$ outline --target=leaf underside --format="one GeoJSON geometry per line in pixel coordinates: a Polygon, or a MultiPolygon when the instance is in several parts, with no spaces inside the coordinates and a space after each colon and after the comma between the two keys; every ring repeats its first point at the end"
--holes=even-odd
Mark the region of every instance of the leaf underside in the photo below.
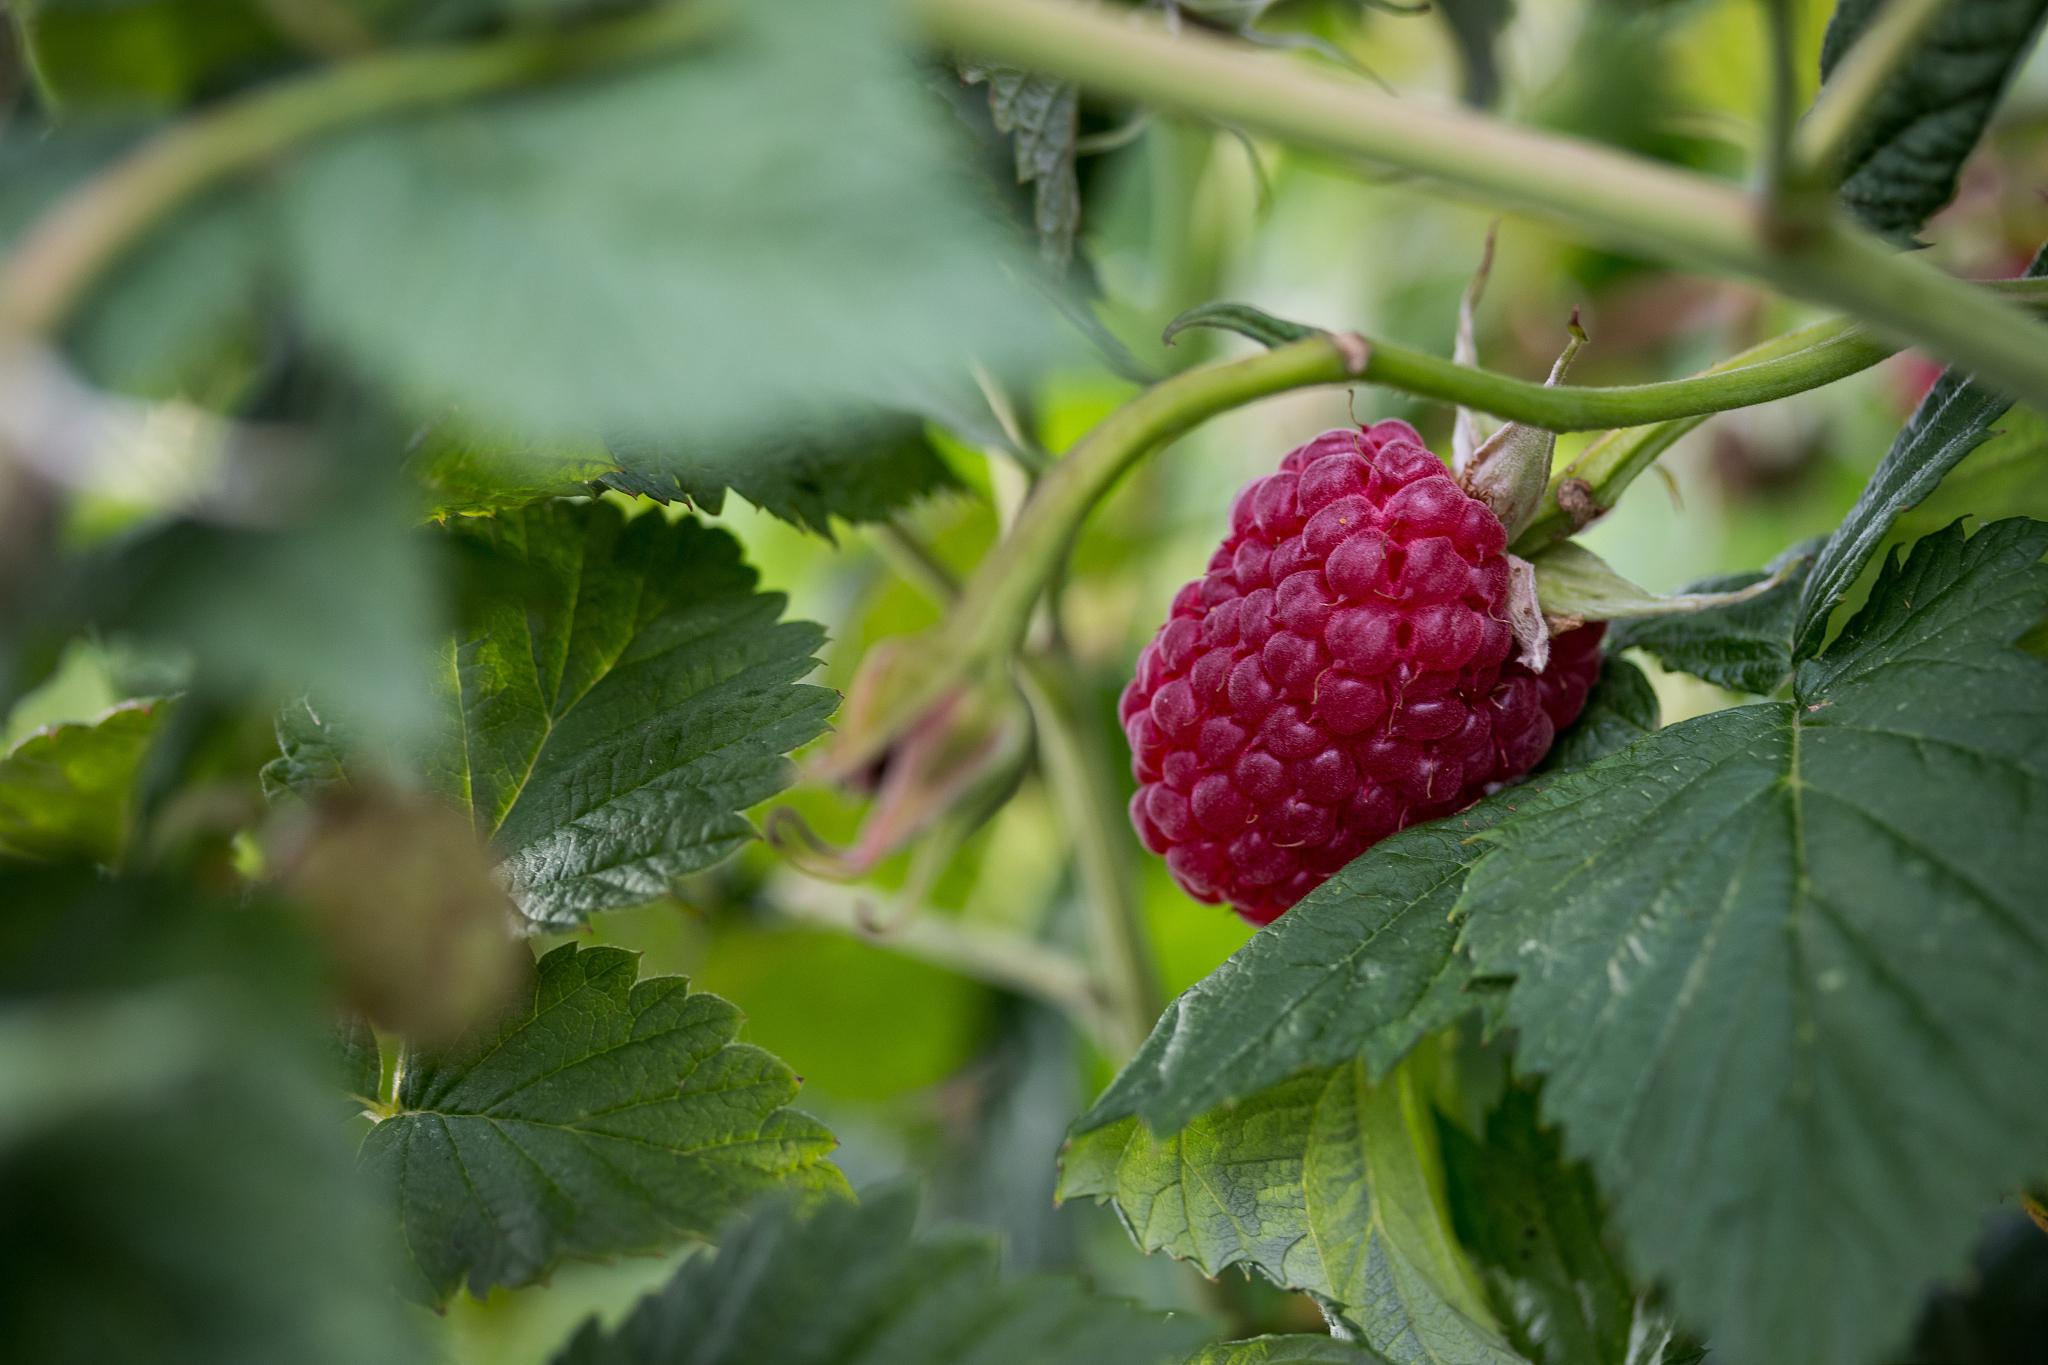
{"type": "Polygon", "coordinates": [[[1268,1087],[1235,1107],[1210,1111],[1170,1138],[1155,1137],[1133,1118],[1074,1137],[1063,1158],[1059,1196],[1111,1201],[1140,1247],[1190,1261],[1212,1277],[1233,1265],[1258,1270],[1273,1282],[1335,1304],[1372,1348],[1397,1365],[1512,1365],[1520,1359],[1501,1336],[1472,1267],[1448,1237],[1436,1158],[1434,1118],[1411,1063],[1374,1086],[1361,1060],[1268,1087]]]}
{"type": "Polygon", "coordinates": [[[834,1140],[820,1124],[788,1106],[799,1084],[787,1066],[757,1048],[737,1043],[739,1011],[717,996],[690,992],[681,977],[637,978],[637,956],[617,948],[567,945],[549,952],[536,966],[530,994],[497,1023],[443,1052],[414,1048],[401,1056],[394,1109],[364,1139],[359,1165],[394,1198],[410,1274],[404,1287],[417,1298],[440,1303],[464,1283],[479,1297],[493,1285],[530,1283],[564,1259],[664,1250],[691,1236],[707,1236],[755,1196],[780,1189],[811,1200],[847,1193],[844,1177],[826,1159],[834,1140]]]}
{"type": "Polygon", "coordinates": [[[1196,1319],[1166,1317],[1092,1295],[1070,1279],[1045,1276],[1007,1283],[998,1280],[993,1247],[971,1238],[912,1240],[917,1201],[907,1188],[873,1194],[863,1205],[832,1204],[799,1218],[786,1208],[768,1209],[722,1234],[717,1255],[694,1258],[611,1330],[591,1319],[554,1359],[554,1365],[890,1365],[1064,1365],[1068,1362],[1116,1361],[1121,1365],[1171,1365],[1203,1339],[1207,1329],[1196,1319]]]}
{"type": "MultiPolygon", "coordinates": [[[[1849,210],[1874,230],[1907,239],[1953,197],[1960,173],[2007,85],[2023,61],[2048,12],[2048,0],[1971,0],[1947,5],[1868,110],[1846,150],[1840,196],[1849,210]]],[[[1841,0],[1827,31],[1822,54],[1822,76],[1828,76],[1885,5],[1885,0],[1841,0]]]]}
{"type": "Polygon", "coordinates": [[[135,780],[164,713],[164,701],[142,700],[123,703],[89,723],[55,725],[31,735],[0,756],[0,857],[47,859],[77,857],[109,864],[118,858],[127,840],[135,780]]]}
{"type": "Polygon", "coordinates": [[[1505,1005],[1522,1068],[1545,1075],[1544,1107],[1599,1175],[1638,1269],[1671,1283],[1680,1309],[1703,1323],[1730,1359],[1793,1358],[1829,1365],[1868,1360],[1901,1337],[1919,1284],[1956,1266],[1986,1205],[2043,1168],[2038,1135],[2048,1130],[2048,1092],[2039,1085],[2039,1041],[2048,1031],[2048,839],[2048,665],[2008,647],[2048,601],[2048,525],[2015,520],[1994,524],[1968,540],[1953,526],[1884,571],[1868,605],[1821,656],[1798,666],[1791,700],[1739,707],[1669,727],[1595,766],[1557,778],[1485,837],[1494,848],[1470,873],[1460,908],[1478,970],[1516,978],[1505,1005]]]}

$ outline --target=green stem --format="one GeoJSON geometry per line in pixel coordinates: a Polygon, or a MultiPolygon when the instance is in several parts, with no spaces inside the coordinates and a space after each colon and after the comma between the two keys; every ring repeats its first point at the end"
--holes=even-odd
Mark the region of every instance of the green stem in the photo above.
{"type": "Polygon", "coordinates": [[[1895,340],[1927,349],[2032,403],[2048,407],[2048,330],[2000,301],[1832,217],[1789,240],[1749,196],[1732,186],[1624,153],[1504,123],[1468,111],[1407,102],[1298,63],[1271,59],[1236,43],[1192,30],[1173,35],[1143,16],[1083,7],[1064,0],[918,0],[919,10],[936,37],[980,54],[1080,82],[1101,92],[1262,132],[1310,149],[1373,160],[1500,206],[1541,214],[1623,249],[1764,281],[1791,295],[1826,302],[1864,319],[1895,340]]]}
{"type": "Polygon", "coordinates": [[[1068,954],[1012,932],[979,926],[925,908],[893,907],[886,930],[874,927],[878,917],[862,908],[865,892],[791,873],[781,873],[766,887],[765,899],[787,918],[857,937],[870,944],[1045,1003],[1073,1019],[1082,1030],[1110,1048],[1121,1035],[1093,984],[1087,965],[1068,954]]]}
{"type": "Polygon", "coordinates": [[[521,86],[670,54],[706,36],[722,13],[717,7],[689,0],[555,34],[525,33],[470,44],[419,47],[353,60],[255,90],[174,124],[68,194],[34,221],[0,265],[0,326],[22,334],[49,336],[60,330],[99,279],[149,233],[199,194],[310,140],[376,117],[470,99],[521,86]]]}
{"type": "Polygon", "coordinates": [[[1798,175],[1817,183],[1832,184],[1838,179],[1846,151],[1868,112],[1900,66],[1910,58],[1949,0],[1891,0],[1842,59],[1796,131],[1793,153],[1798,175]]]}
{"type": "Polygon", "coordinates": [[[1770,73],[1765,132],[1761,158],[1761,183],[1763,196],[1770,212],[1783,213],[1788,196],[1798,193],[1792,169],[1791,144],[1794,130],[1797,81],[1794,65],[1795,47],[1793,0],[1760,0],[1764,10],[1769,49],[1768,58],[1770,73]]]}
{"type": "Polygon", "coordinates": [[[1099,983],[1105,997],[1109,1047],[1119,1063],[1134,1053],[1166,1005],[1143,920],[1119,773],[1106,747],[1090,741],[1077,668],[1064,652],[1055,655],[1028,654],[1022,659],[1021,680],[1036,721],[1045,773],[1074,846],[1084,912],[1099,983]]]}

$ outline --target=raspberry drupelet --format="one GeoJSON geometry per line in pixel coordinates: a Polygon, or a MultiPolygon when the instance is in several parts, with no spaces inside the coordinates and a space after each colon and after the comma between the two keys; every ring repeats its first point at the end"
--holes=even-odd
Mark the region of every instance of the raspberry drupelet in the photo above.
{"type": "Polygon", "coordinates": [[[1389,421],[1325,433],[1288,454],[1277,473],[1252,482],[1233,503],[1230,532],[1202,578],[1179,591],[1166,622],[1142,653],[1119,708],[1140,786],[1130,809],[1139,835],[1193,897],[1228,903],[1254,924],[1268,923],[1372,844],[1406,826],[1449,814],[1532,769],[1581,710],[1600,667],[1601,623],[1556,636],[1541,675],[1512,660],[1506,532],[1492,510],[1463,491],[1410,425],[1389,421]]]}

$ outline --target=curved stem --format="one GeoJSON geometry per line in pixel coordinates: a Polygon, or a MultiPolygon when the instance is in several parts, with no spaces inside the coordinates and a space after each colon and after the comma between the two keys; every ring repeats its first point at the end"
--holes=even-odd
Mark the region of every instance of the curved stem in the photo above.
{"type": "Polygon", "coordinates": [[[1095,90],[1265,133],[1310,149],[1356,157],[1413,173],[1450,190],[1566,223],[1623,249],[1763,281],[1791,295],[1823,302],[1852,313],[1902,344],[1920,345],[2028,402],[2048,408],[2048,330],[2019,311],[1831,216],[1790,235],[1748,195],[1731,185],[1620,152],[1459,111],[1402,100],[1299,64],[1273,60],[1227,40],[1190,30],[1174,36],[1146,16],[1083,7],[1066,0],[919,0],[920,13],[936,36],[981,54],[1082,83],[1095,90]]]}
{"type": "Polygon", "coordinates": [[[199,194],[304,142],[374,117],[469,99],[526,84],[666,55],[701,39],[721,16],[718,7],[687,0],[558,34],[525,33],[469,44],[411,48],[342,63],[250,92],[169,126],[61,199],[32,223],[0,266],[0,326],[33,336],[59,332],[96,282],[146,235],[199,194]]]}

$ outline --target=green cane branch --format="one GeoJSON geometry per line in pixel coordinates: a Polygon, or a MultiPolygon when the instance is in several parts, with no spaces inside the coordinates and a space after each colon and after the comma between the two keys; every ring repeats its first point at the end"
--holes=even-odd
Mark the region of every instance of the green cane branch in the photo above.
{"type": "Polygon", "coordinates": [[[710,34],[725,12],[717,5],[687,0],[558,33],[525,32],[474,43],[418,47],[350,60],[250,92],[173,124],[71,192],[32,223],[0,265],[0,328],[20,335],[49,336],[59,332],[96,283],[150,233],[199,195],[312,140],[377,117],[472,99],[527,85],[671,55],[710,34]]]}
{"type": "Polygon", "coordinates": [[[1369,160],[1493,205],[1538,214],[1620,248],[1675,262],[1760,280],[1786,293],[1841,308],[1901,344],[1919,345],[2034,404],[2048,406],[2048,329],[2001,301],[1829,215],[1797,234],[1783,234],[1757,200],[1735,187],[1621,152],[1500,122],[1474,113],[1405,101],[1296,62],[1277,60],[1206,32],[1170,33],[1150,16],[1085,7],[1066,0],[918,0],[918,10],[935,37],[978,54],[1073,80],[1101,92],[1259,132],[1313,150],[1369,160]]]}

